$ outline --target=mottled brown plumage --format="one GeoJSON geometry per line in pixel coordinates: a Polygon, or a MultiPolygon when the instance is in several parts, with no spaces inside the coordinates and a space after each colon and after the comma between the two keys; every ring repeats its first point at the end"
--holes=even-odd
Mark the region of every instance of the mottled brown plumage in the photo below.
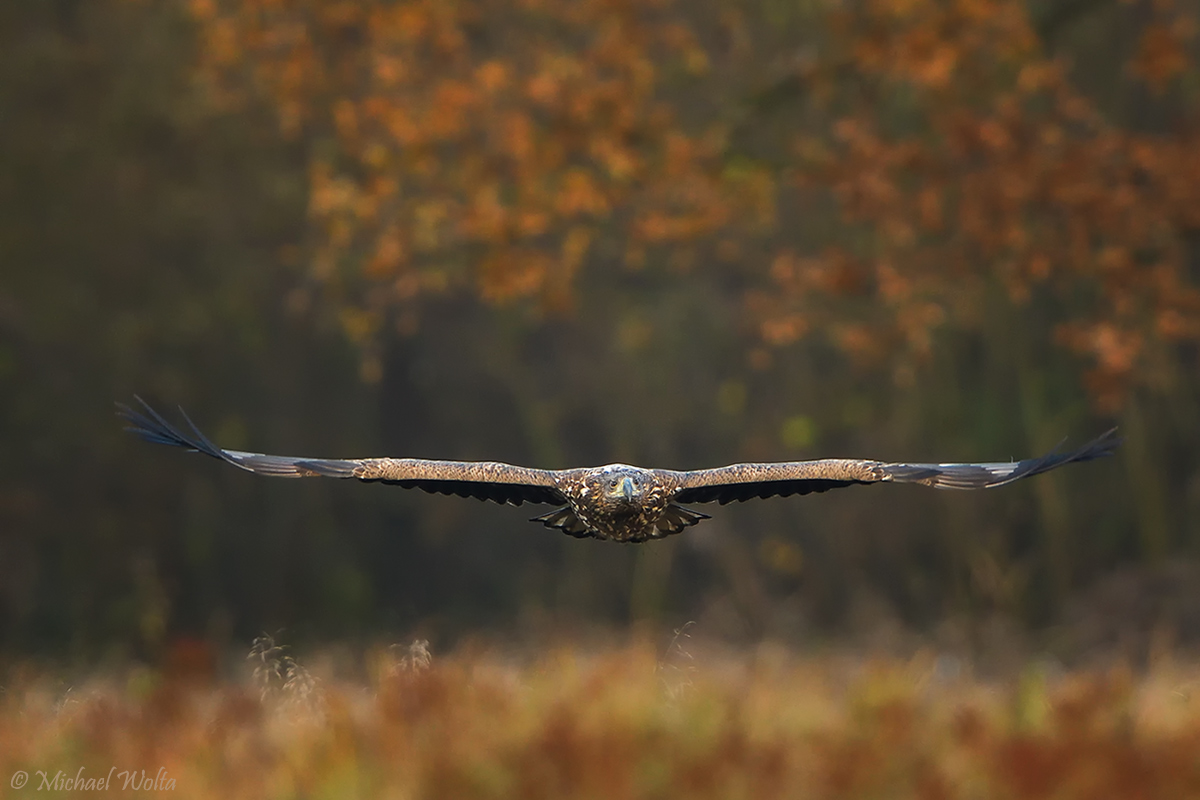
{"type": "Polygon", "coordinates": [[[885,482],[916,483],[943,489],[974,489],[1000,486],[1071,463],[1110,455],[1120,441],[1112,429],[1078,450],[1014,462],[978,463],[888,463],[868,460],[830,459],[796,462],[737,464],[719,468],[691,471],[649,470],[622,464],[563,470],[539,470],[495,462],[467,462],[385,458],[329,459],[276,456],[220,449],[185,417],[193,433],[181,432],[139,398],[145,414],[119,403],[119,415],[130,424],[129,430],[147,441],[182,447],[209,455],[254,473],[283,477],[323,477],[354,478],[520,506],[527,502],[562,506],[533,520],[575,536],[637,543],[677,533],[709,517],[677,503],[729,502],[819,492],[850,485],[885,482]]]}

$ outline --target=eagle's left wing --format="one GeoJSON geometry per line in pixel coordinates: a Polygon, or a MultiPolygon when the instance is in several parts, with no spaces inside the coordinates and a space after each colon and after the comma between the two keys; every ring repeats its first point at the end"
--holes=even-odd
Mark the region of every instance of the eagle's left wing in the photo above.
{"type": "Polygon", "coordinates": [[[916,483],[943,489],[973,489],[997,487],[1068,464],[1110,455],[1120,442],[1115,427],[1077,450],[1061,453],[1056,450],[1043,456],[1014,462],[962,463],[894,463],[849,459],[829,459],[799,462],[737,464],[724,467],[683,473],[675,499],[680,502],[702,503],[715,501],[725,504],[735,501],[819,492],[850,485],[883,482],[916,483]]]}
{"type": "Polygon", "coordinates": [[[183,414],[192,432],[188,434],[175,427],[138,397],[143,412],[118,403],[118,415],[130,424],[127,430],[150,442],[177,446],[201,453],[257,474],[280,477],[321,477],[354,478],[364,481],[378,481],[407,488],[418,488],[431,493],[451,494],[514,505],[525,503],[563,503],[567,500],[557,488],[552,471],[534,469],[496,462],[464,462],[398,458],[328,459],[270,455],[222,449],[210,440],[183,414]]]}

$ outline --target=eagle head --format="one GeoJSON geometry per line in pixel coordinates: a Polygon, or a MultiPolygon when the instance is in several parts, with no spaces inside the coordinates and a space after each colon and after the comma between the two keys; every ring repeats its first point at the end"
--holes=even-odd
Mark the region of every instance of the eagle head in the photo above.
{"type": "Polygon", "coordinates": [[[590,486],[586,494],[590,496],[597,507],[606,509],[606,513],[620,515],[636,512],[644,502],[646,493],[650,488],[653,479],[646,471],[626,465],[616,464],[596,470],[587,482],[590,486]]]}
{"type": "Polygon", "coordinates": [[[642,491],[642,483],[641,478],[623,471],[609,476],[605,482],[604,493],[609,499],[623,505],[635,505],[642,491]]]}

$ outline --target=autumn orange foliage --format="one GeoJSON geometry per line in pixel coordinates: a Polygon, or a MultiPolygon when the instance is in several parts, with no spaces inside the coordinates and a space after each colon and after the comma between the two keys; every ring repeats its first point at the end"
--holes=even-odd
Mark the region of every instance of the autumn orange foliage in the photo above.
{"type": "Polygon", "coordinates": [[[1195,678],[1173,668],[1136,683],[1125,673],[1065,675],[1049,688],[1034,669],[1016,682],[988,684],[946,674],[937,659],[921,657],[909,661],[797,660],[773,651],[671,673],[650,647],[636,646],[590,655],[563,648],[529,662],[479,654],[381,663],[369,685],[329,681],[302,701],[237,683],[215,687],[192,680],[135,672],[125,688],[79,689],[62,698],[31,681],[9,688],[0,707],[0,770],[7,781],[21,770],[31,778],[22,796],[37,796],[43,781],[130,773],[172,783],[172,793],[182,797],[261,798],[308,796],[493,798],[592,797],[997,798],[1185,798],[1200,793],[1200,718],[1192,692],[1195,678]]]}
{"type": "Polygon", "coordinates": [[[205,33],[204,70],[215,88],[235,65],[277,103],[285,129],[324,142],[312,156],[310,213],[322,236],[315,248],[314,269],[322,279],[333,279],[341,268],[370,282],[368,307],[376,311],[453,282],[471,279],[485,298],[496,301],[534,295],[552,306],[567,303],[573,278],[602,230],[616,226],[636,250],[662,242],[688,240],[720,227],[734,215],[720,187],[716,140],[682,130],[675,110],[658,94],[663,72],[705,73],[707,59],[688,30],[669,14],[665,3],[637,6],[616,2],[342,3],[202,3],[191,6],[205,33]]]}
{"type": "MultiPolygon", "coordinates": [[[[1196,255],[1192,243],[1200,202],[1196,133],[1185,118],[1174,131],[1136,132],[1113,123],[1072,82],[1068,63],[1049,56],[1035,34],[1024,3],[959,0],[955,2],[879,2],[835,17],[842,48],[868,91],[854,110],[834,122],[832,142],[809,139],[812,182],[833,189],[849,222],[866,225],[872,240],[860,257],[876,281],[878,299],[897,308],[894,318],[907,338],[925,344],[925,333],[944,318],[942,310],[972,309],[980,281],[1000,281],[1017,304],[1044,287],[1059,295],[1088,294],[1088,302],[1075,304],[1076,318],[1059,326],[1059,341],[1096,359],[1091,385],[1101,403],[1112,407],[1143,356],[1158,346],[1200,335],[1200,299],[1191,272],[1196,255]]],[[[1191,65],[1181,45],[1192,25],[1165,2],[1159,13],[1170,20],[1174,45],[1168,49],[1164,27],[1150,23],[1131,70],[1159,88],[1191,65]]]]}
{"type": "MultiPolygon", "coordinates": [[[[1192,275],[1200,210],[1200,144],[1185,102],[1167,127],[1125,125],[1075,84],[1070,63],[1050,51],[1019,0],[886,0],[818,6],[781,34],[769,16],[661,0],[516,0],[365,2],[191,0],[202,38],[200,73],[217,101],[228,105],[264,97],[277,107],[284,129],[311,145],[312,272],[347,307],[350,335],[366,341],[395,313],[403,320],[423,293],[470,285],[491,302],[531,296],[550,309],[569,307],[578,270],[654,266],[728,271],[738,261],[748,321],[774,347],[823,331],[843,348],[868,360],[899,343],[913,354],[925,354],[939,325],[976,326],[981,297],[998,286],[1018,305],[1043,292],[1066,305],[1057,340],[1094,360],[1090,386],[1102,405],[1115,408],[1131,379],[1152,379],[1145,358],[1200,335],[1200,298],[1192,275]],[[837,231],[807,221],[836,213],[837,231]],[[765,111],[765,96],[794,113],[765,111]]],[[[1160,94],[1194,72],[1188,46],[1196,25],[1189,15],[1163,0],[1145,22],[1127,69],[1145,93],[1160,94]]]]}

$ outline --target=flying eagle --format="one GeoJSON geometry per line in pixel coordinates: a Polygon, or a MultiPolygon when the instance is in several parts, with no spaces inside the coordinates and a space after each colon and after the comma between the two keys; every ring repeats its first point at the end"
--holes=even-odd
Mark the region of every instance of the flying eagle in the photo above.
{"type": "Polygon", "coordinates": [[[640,468],[624,464],[561,470],[534,469],[495,462],[466,462],[400,458],[328,459],[279,456],[221,449],[208,439],[180,409],[191,430],[191,435],[173,426],[139,397],[144,413],[118,403],[118,415],[131,425],[125,429],[148,441],[194,450],[256,474],[284,477],[317,477],[354,478],[519,506],[526,502],[557,505],[556,509],[532,520],[574,536],[636,543],[675,534],[710,517],[678,503],[727,502],[821,492],[850,485],[885,482],[916,483],[943,489],[977,489],[1001,486],[1072,463],[1110,455],[1120,442],[1115,427],[1077,450],[1013,462],[979,463],[892,463],[854,459],[828,459],[793,462],[736,464],[719,468],[685,471],[640,468]]]}

